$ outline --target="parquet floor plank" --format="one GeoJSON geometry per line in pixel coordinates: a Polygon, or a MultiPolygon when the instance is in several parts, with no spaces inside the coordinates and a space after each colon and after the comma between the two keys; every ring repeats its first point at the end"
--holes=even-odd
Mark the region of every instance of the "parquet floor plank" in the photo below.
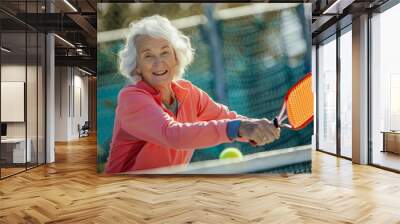
{"type": "Polygon", "coordinates": [[[313,152],[313,173],[297,175],[243,175],[221,176],[128,176],[118,175],[114,176],[100,175],[96,174],[96,140],[93,136],[76,141],[56,145],[56,163],[42,166],[0,181],[0,223],[161,223],[315,223],[400,223],[400,175],[369,166],[356,165],[348,161],[318,152],[313,152]]]}

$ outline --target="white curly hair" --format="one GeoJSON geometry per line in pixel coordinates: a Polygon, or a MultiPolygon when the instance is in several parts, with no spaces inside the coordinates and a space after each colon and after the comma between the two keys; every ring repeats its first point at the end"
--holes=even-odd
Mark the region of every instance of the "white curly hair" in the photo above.
{"type": "Polygon", "coordinates": [[[181,32],[175,27],[171,23],[168,19],[159,15],[149,16],[136,22],[132,22],[129,26],[129,31],[126,40],[125,46],[119,54],[120,64],[120,72],[125,76],[129,78],[134,82],[141,80],[140,75],[134,73],[137,63],[137,53],[136,38],[141,35],[147,35],[156,38],[162,38],[170,42],[175,52],[177,58],[178,64],[177,74],[175,74],[174,79],[175,80],[181,79],[187,66],[193,61],[194,54],[194,50],[191,46],[190,39],[181,32]]]}

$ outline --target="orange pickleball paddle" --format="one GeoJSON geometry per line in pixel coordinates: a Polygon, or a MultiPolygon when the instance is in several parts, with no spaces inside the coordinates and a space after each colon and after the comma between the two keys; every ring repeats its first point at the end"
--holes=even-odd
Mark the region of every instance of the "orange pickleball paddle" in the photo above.
{"type": "Polygon", "coordinates": [[[279,115],[273,120],[275,127],[284,127],[289,128],[295,130],[299,130],[303,128],[309,124],[313,119],[313,104],[312,81],[312,77],[310,72],[305,77],[300,80],[290,88],[285,97],[283,105],[279,115]],[[282,122],[287,119],[289,124],[282,124],[282,122]]]}

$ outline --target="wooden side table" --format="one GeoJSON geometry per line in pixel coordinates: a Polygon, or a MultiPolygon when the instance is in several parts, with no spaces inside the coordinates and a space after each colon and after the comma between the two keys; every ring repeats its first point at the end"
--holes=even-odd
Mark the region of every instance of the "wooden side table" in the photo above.
{"type": "Polygon", "coordinates": [[[390,152],[398,154],[400,154],[400,131],[384,131],[380,133],[383,133],[383,151],[381,152],[390,152]]]}

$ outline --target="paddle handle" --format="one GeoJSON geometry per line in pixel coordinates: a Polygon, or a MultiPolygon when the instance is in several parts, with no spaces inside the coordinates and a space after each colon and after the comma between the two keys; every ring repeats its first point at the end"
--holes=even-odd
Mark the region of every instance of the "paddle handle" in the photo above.
{"type": "Polygon", "coordinates": [[[279,122],[277,117],[275,117],[273,121],[274,126],[277,128],[281,127],[280,126],[279,122]]]}

